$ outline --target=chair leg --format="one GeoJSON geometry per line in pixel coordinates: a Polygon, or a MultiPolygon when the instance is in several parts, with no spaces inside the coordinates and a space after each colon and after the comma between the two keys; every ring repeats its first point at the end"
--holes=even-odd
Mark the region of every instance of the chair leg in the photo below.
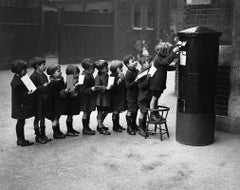
{"type": "Polygon", "coordinates": [[[147,122],[145,130],[145,140],[147,138],[148,130],[149,123],[147,122]]]}
{"type": "Polygon", "coordinates": [[[168,139],[169,137],[169,133],[168,128],[166,123],[165,122],[165,128],[167,133],[168,139]]]}
{"type": "Polygon", "coordinates": [[[160,135],[160,139],[162,142],[162,131],[161,124],[159,124],[160,135]]]}
{"type": "Polygon", "coordinates": [[[157,130],[157,124],[155,124],[155,128],[154,131],[156,134],[157,130]]]}

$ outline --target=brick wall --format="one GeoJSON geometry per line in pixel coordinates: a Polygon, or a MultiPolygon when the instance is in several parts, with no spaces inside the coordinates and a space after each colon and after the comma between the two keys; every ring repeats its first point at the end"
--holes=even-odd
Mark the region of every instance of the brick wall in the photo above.
{"type": "Polygon", "coordinates": [[[115,43],[114,41],[115,47],[115,51],[114,49],[115,54],[114,57],[120,59],[124,56],[128,54],[134,54],[136,53],[135,46],[136,41],[142,39],[146,40],[146,42],[149,48],[150,52],[153,52],[153,48],[155,44],[156,40],[155,34],[155,30],[147,30],[146,27],[146,11],[144,7],[146,7],[148,3],[150,3],[154,4],[156,2],[153,0],[131,0],[133,1],[125,0],[115,0],[114,7],[115,13],[114,11],[115,19],[115,43]],[[133,18],[134,6],[137,4],[139,4],[141,8],[141,17],[142,29],[133,29],[133,18]]]}
{"type": "Polygon", "coordinates": [[[185,10],[184,13],[184,24],[185,28],[187,28],[198,25],[202,25],[216,30],[222,32],[222,36],[220,40],[220,44],[231,44],[232,35],[233,7],[233,0],[212,0],[210,5],[186,5],[184,6],[185,10]]]}

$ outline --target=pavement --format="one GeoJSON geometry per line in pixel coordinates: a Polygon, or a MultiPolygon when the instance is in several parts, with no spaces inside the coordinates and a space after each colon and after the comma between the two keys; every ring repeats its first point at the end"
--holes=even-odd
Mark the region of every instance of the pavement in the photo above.
{"type": "MultiPolygon", "coordinates": [[[[43,145],[35,143],[32,147],[20,147],[16,146],[16,142],[15,127],[16,121],[10,118],[11,101],[10,88],[10,81],[13,75],[10,71],[0,71],[0,90],[1,88],[0,102],[0,190],[67,190],[71,189],[82,190],[163,190],[167,189],[174,190],[239,190],[240,186],[240,135],[216,131],[215,134],[215,142],[207,146],[189,146],[178,143],[175,139],[176,113],[176,96],[174,93],[174,72],[168,72],[167,88],[160,100],[160,104],[169,106],[171,109],[168,118],[168,125],[170,134],[170,138],[165,137],[162,142],[157,135],[145,139],[138,135],[134,136],[130,136],[125,132],[120,134],[111,131],[111,136],[105,136],[101,135],[91,136],[68,137],[62,140],[55,140],[43,145]]],[[[33,119],[27,119],[25,129],[26,138],[34,142],[33,119]]],[[[74,126],[77,130],[82,131],[81,115],[74,117],[74,126]]],[[[94,129],[96,128],[96,112],[92,113],[90,126],[94,129]]],[[[67,118],[64,116],[60,119],[62,131],[66,132],[65,119],[67,118]]],[[[47,121],[47,135],[52,138],[51,122],[47,121]]],[[[112,124],[110,115],[106,118],[105,125],[111,128],[112,124]]],[[[121,113],[121,124],[126,127],[125,117],[125,113],[121,113]]],[[[48,64],[57,61],[54,59],[47,59],[48,64]]]]}

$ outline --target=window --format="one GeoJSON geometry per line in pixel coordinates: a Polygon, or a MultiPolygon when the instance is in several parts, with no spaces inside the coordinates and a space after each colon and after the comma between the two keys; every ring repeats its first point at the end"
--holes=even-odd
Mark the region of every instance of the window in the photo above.
{"type": "Polygon", "coordinates": [[[134,6],[133,17],[133,29],[142,29],[141,14],[141,7],[140,5],[136,5],[134,6]]]}
{"type": "Polygon", "coordinates": [[[153,18],[153,12],[148,12],[147,15],[147,28],[149,29],[153,29],[154,27],[153,20],[154,16],[153,18]]]}
{"type": "Polygon", "coordinates": [[[189,5],[206,5],[211,4],[211,0],[186,0],[186,3],[189,5]]]}
{"type": "Polygon", "coordinates": [[[146,10],[146,15],[145,13],[146,17],[146,29],[149,30],[153,30],[154,26],[154,4],[150,4],[150,3],[146,6],[148,7],[144,10],[146,10]]]}

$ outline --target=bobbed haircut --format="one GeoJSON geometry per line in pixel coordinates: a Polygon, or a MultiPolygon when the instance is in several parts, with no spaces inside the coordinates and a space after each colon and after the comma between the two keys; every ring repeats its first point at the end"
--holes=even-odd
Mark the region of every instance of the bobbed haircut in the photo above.
{"type": "Polygon", "coordinates": [[[27,69],[28,65],[26,64],[28,63],[22,60],[16,60],[12,62],[11,67],[11,71],[16,74],[20,74],[22,70],[23,70],[27,69]]]}
{"type": "Polygon", "coordinates": [[[103,68],[108,67],[108,62],[104,60],[101,59],[95,62],[95,66],[98,70],[102,70],[103,68]]]}
{"type": "Polygon", "coordinates": [[[112,60],[110,64],[110,70],[112,73],[116,73],[117,72],[117,68],[122,68],[123,66],[123,65],[122,61],[118,60],[112,60]]]}
{"type": "Polygon", "coordinates": [[[80,71],[79,67],[75,66],[71,64],[69,65],[68,65],[65,71],[66,73],[66,75],[77,74],[81,73],[80,72],[80,71]]]}

